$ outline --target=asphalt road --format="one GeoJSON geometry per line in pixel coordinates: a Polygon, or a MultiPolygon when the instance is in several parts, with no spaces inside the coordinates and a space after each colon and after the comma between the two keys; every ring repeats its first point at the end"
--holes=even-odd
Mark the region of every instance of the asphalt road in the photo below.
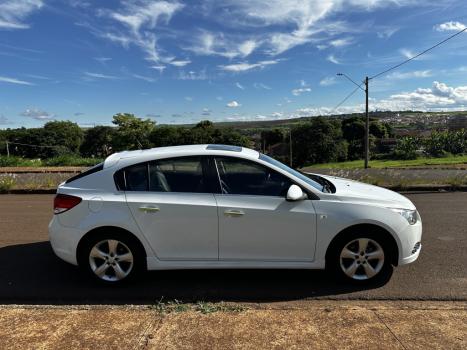
{"type": "Polygon", "coordinates": [[[220,301],[261,302],[282,301],[294,303],[304,303],[313,299],[443,300],[467,301],[467,192],[407,194],[420,211],[424,226],[423,247],[420,257],[415,263],[397,268],[390,281],[383,285],[375,285],[362,289],[338,284],[327,276],[324,271],[286,270],[223,270],[157,271],[147,273],[146,278],[129,285],[116,288],[97,285],[81,273],[79,269],[64,262],[55,257],[47,240],[47,226],[52,214],[52,195],[0,195],[0,303],[51,304],[148,304],[175,299],[186,302],[201,301],[220,301]]]}

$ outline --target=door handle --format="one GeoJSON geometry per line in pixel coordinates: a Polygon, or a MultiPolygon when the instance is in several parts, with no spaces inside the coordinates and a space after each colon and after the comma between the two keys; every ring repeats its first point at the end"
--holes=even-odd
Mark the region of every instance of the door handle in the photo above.
{"type": "Polygon", "coordinates": [[[224,211],[224,213],[226,216],[231,216],[236,217],[241,216],[245,214],[243,211],[239,210],[228,210],[224,211]]]}
{"type": "Polygon", "coordinates": [[[143,206],[139,207],[139,210],[147,213],[148,212],[156,212],[160,211],[160,208],[159,207],[151,206],[143,206]]]}

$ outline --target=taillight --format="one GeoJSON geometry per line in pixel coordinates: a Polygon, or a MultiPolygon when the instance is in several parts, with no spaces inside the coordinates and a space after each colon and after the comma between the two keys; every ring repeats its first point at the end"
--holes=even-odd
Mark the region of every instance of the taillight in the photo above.
{"type": "Polygon", "coordinates": [[[74,207],[79,204],[82,200],[80,197],[73,196],[71,195],[61,194],[57,194],[54,199],[54,214],[59,214],[64,212],[74,207]]]}

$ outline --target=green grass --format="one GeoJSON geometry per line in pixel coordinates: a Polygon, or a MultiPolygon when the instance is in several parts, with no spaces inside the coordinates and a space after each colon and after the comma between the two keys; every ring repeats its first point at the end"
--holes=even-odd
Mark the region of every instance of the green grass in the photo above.
{"type": "Polygon", "coordinates": [[[96,158],[85,158],[73,155],[65,155],[46,159],[28,159],[19,157],[11,156],[10,157],[4,156],[0,156],[0,167],[35,167],[58,166],[80,166],[89,167],[97,164],[103,161],[102,159],[96,158]]]}
{"type": "MultiPolygon", "coordinates": [[[[467,155],[460,156],[453,156],[438,158],[425,158],[423,157],[412,160],[370,160],[369,164],[371,168],[393,168],[416,167],[446,165],[467,164],[467,155]]],[[[364,164],[364,160],[356,160],[354,161],[340,162],[312,165],[302,168],[305,170],[308,168],[344,169],[354,169],[363,168],[364,164]]]]}

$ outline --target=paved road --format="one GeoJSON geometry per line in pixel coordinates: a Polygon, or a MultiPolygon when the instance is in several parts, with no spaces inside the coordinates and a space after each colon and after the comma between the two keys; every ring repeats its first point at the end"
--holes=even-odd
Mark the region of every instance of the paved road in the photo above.
{"type": "Polygon", "coordinates": [[[286,270],[172,271],[159,271],[147,273],[146,279],[131,285],[115,288],[96,286],[75,267],[67,264],[55,257],[47,240],[47,225],[51,215],[52,195],[0,195],[0,303],[93,304],[154,303],[162,299],[176,299],[187,302],[199,300],[210,301],[220,300],[249,302],[280,301],[303,303],[316,298],[327,299],[454,300],[467,301],[467,193],[452,193],[412,194],[408,195],[420,211],[424,225],[423,248],[419,260],[413,264],[397,268],[389,283],[358,290],[353,287],[339,285],[329,279],[323,271],[286,270]]]}

